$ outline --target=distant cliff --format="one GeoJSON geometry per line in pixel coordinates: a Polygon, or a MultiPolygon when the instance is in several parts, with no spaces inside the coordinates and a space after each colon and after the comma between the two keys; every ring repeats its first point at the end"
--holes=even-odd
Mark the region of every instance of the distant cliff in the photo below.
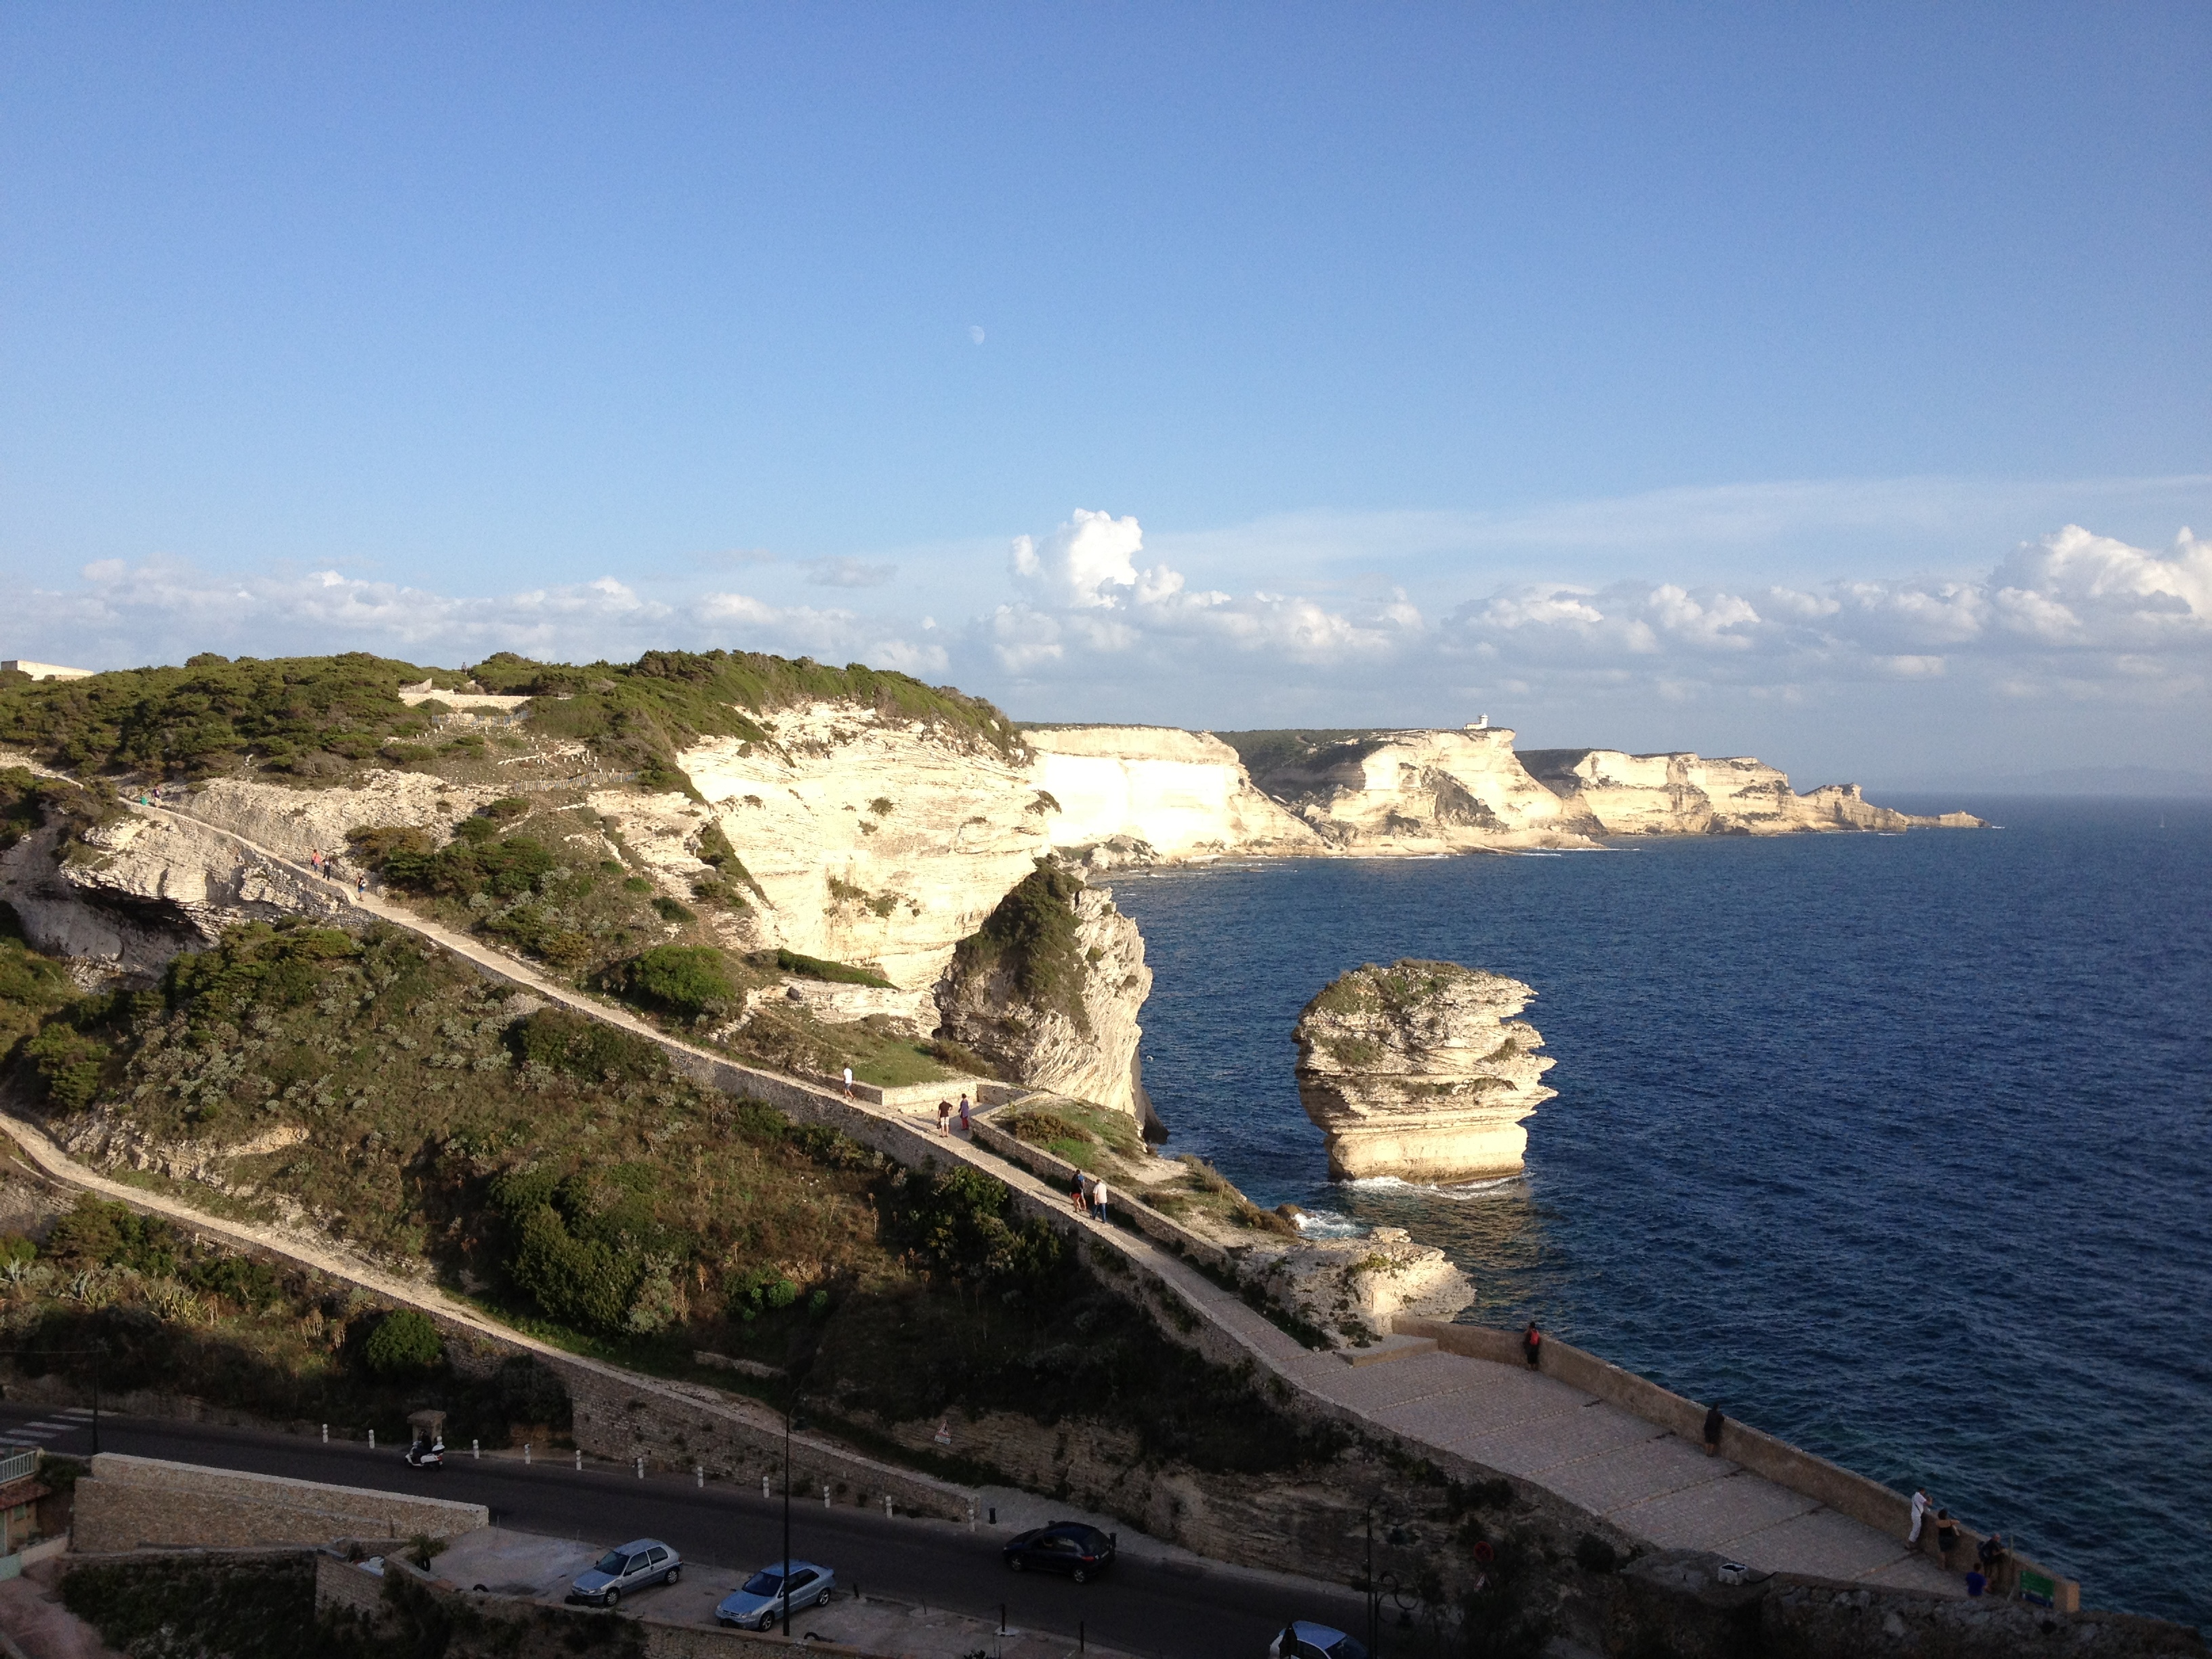
{"type": "Polygon", "coordinates": [[[1045,821],[1051,841],[1063,854],[1096,869],[1122,864],[1200,860],[1228,854],[1309,854],[1327,851],[1327,844],[1310,826],[1255,786],[1237,751],[1212,734],[1156,726],[1054,726],[1024,727],[1022,733],[1033,756],[1030,773],[1048,803],[1045,821]]]}
{"type": "Polygon", "coordinates": [[[1822,786],[1803,795],[1793,793],[1786,774],[1753,757],[1705,758],[1691,753],[1630,755],[1613,750],[1524,750],[1519,757],[1529,774],[1605,834],[1771,834],[1818,831],[1983,827],[1983,821],[1962,811],[1932,817],[1912,816],[1867,803],[1856,784],[1822,786]]]}
{"type": "Polygon", "coordinates": [[[1244,753],[1258,787],[1293,810],[1330,848],[1350,853],[1418,854],[1467,850],[1586,846],[1601,828],[1594,819],[1529,775],[1514,752],[1510,729],[1485,726],[1453,730],[1415,730],[1307,738],[1287,733],[1229,733],[1224,739],[1244,753]]]}

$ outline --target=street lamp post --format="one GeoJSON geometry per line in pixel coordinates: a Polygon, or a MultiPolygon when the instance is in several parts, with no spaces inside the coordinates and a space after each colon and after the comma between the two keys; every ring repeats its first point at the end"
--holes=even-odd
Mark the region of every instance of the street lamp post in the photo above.
{"type": "Polygon", "coordinates": [[[782,1569],[781,1587],[782,1634],[787,1638],[790,1637],[791,1520],[791,1467],[790,1440],[794,1426],[804,1426],[797,1419],[797,1397],[794,1390],[785,1412],[783,1458],[782,1569]]]}

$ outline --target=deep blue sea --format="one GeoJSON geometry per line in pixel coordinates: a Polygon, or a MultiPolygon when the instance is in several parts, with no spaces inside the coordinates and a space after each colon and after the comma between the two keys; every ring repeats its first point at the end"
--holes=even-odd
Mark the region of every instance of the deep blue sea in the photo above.
{"type": "Polygon", "coordinates": [[[1966,801],[2002,829],[1981,832],[1638,840],[1603,853],[1417,860],[1291,861],[1116,878],[1116,900],[1142,927],[1157,983],[1144,1015],[1146,1079],[1177,1150],[1206,1155],[1264,1205],[1287,1200],[1361,1224],[1393,1223],[1452,1253],[1480,1286],[1472,1319],[1509,1324],[1528,1317],[1625,1366],[1901,1489],[1919,1484],[1975,1526],[2016,1533],[2024,1551],[2081,1578],[2086,1603],[2212,1626],[2212,802],[1966,801]],[[1297,1100],[1291,1030],[1304,1003],[1345,968],[1407,957],[1453,960],[1528,981],[1559,1097],[1532,1116],[1524,1176],[1464,1191],[1328,1182],[1321,1139],[1297,1100]]]}

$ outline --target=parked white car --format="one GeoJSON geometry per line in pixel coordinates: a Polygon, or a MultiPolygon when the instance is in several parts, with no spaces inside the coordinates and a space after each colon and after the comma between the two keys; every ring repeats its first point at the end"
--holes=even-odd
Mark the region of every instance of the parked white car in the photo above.
{"type": "Polygon", "coordinates": [[[605,1553],[592,1568],[574,1581],[568,1599],[613,1607],[625,1594],[656,1584],[672,1584],[678,1581],[683,1568],[679,1555],[672,1547],[657,1540],[640,1539],[605,1553]]]}
{"type": "Polygon", "coordinates": [[[718,1605],[715,1616],[721,1624],[764,1632],[774,1626],[783,1616],[787,1595],[790,1610],[795,1612],[828,1601],[836,1579],[832,1570],[810,1562],[794,1560],[788,1563],[788,1585],[786,1580],[786,1563],[780,1561],[761,1569],[718,1605]]]}

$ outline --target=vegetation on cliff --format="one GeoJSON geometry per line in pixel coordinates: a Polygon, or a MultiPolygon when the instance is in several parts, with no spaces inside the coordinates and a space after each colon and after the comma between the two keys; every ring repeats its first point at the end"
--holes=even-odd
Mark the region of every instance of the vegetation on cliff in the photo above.
{"type": "MultiPolygon", "coordinates": [[[[1243,1383],[1164,1341],[1144,1314],[1102,1285],[1058,1231],[1019,1214],[1003,1184],[969,1169],[908,1170],[843,1138],[694,1085],[645,1040],[487,982],[410,934],[376,927],[363,938],[300,923],[234,927],[215,950],[179,957],[154,990],[74,999],[56,1012],[16,1016],[36,1029],[12,1056],[15,1091],[42,1103],[58,1135],[119,1176],[157,1185],[131,1158],[207,1171],[184,1190],[197,1202],[268,1218],[292,1209],[342,1243],[402,1264],[426,1260],[444,1280],[547,1338],[659,1373],[702,1376],[690,1356],[702,1348],[803,1371],[828,1412],[858,1435],[951,1408],[1083,1414],[1127,1427],[1152,1455],[1223,1468],[1279,1468],[1329,1449],[1252,1403],[1243,1383]]],[[[170,1248],[140,1237],[116,1244],[108,1270],[149,1285],[176,1275],[128,1253],[170,1248]]],[[[382,1385],[364,1350],[349,1386],[382,1385]]],[[[308,1363],[296,1346],[271,1366],[308,1363]]]]}
{"type": "Polygon", "coordinates": [[[138,1389],[210,1400],[273,1422],[330,1425],[350,1438],[372,1427],[393,1435],[409,1411],[428,1404],[449,1411],[448,1432],[503,1444],[511,1431],[565,1435],[570,1417],[566,1391],[552,1371],[526,1358],[480,1356],[457,1368],[434,1323],[412,1310],[397,1310],[325,1275],[230,1251],[122,1205],[86,1196],[52,1223],[39,1243],[18,1234],[0,1238],[0,1336],[13,1375],[33,1378],[57,1376],[88,1387],[92,1350],[100,1348],[100,1382],[109,1400],[138,1389]]]}
{"type": "Polygon", "coordinates": [[[16,675],[0,685],[0,744],[20,745],[52,764],[87,775],[127,771],[158,780],[201,777],[246,767],[310,783],[338,781],[374,763],[441,771],[481,761],[485,740],[475,732],[441,732],[437,702],[410,708],[398,697],[399,687],[430,680],[436,690],[530,696],[524,730],[545,741],[583,743],[607,766],[635,772],[641,787],[690,791],[674,757],[680,748],[707,736],[769,742],[763,721],[779,708],[809,701],[844,702],[896,720],[921,722],[1006,757],[1019,756],[1023,742],[1012,725],[988,702],[895,672],[748,653],[648,652],[633,664],[546,665],[503,653],[461,674],[355,652],[335,656],[235,660],[205,653],[181,665],[110,672],[76,680],[34,682],[16,675]]]}
{"type": "Polygon", "coordinates": [[[1003,974],[1023,1002],[1063,1014],[1081,1035],[1089,1036],[1092,1026],[1082,995],[1088,965],[1080,949],[1076,899],[1086,885],[1080,877],[1053,865],[1042,863],[1004,896],[975,933],[959,942],[955,955],[953,973],[961,979],[983,981],[1003,974]]]}

